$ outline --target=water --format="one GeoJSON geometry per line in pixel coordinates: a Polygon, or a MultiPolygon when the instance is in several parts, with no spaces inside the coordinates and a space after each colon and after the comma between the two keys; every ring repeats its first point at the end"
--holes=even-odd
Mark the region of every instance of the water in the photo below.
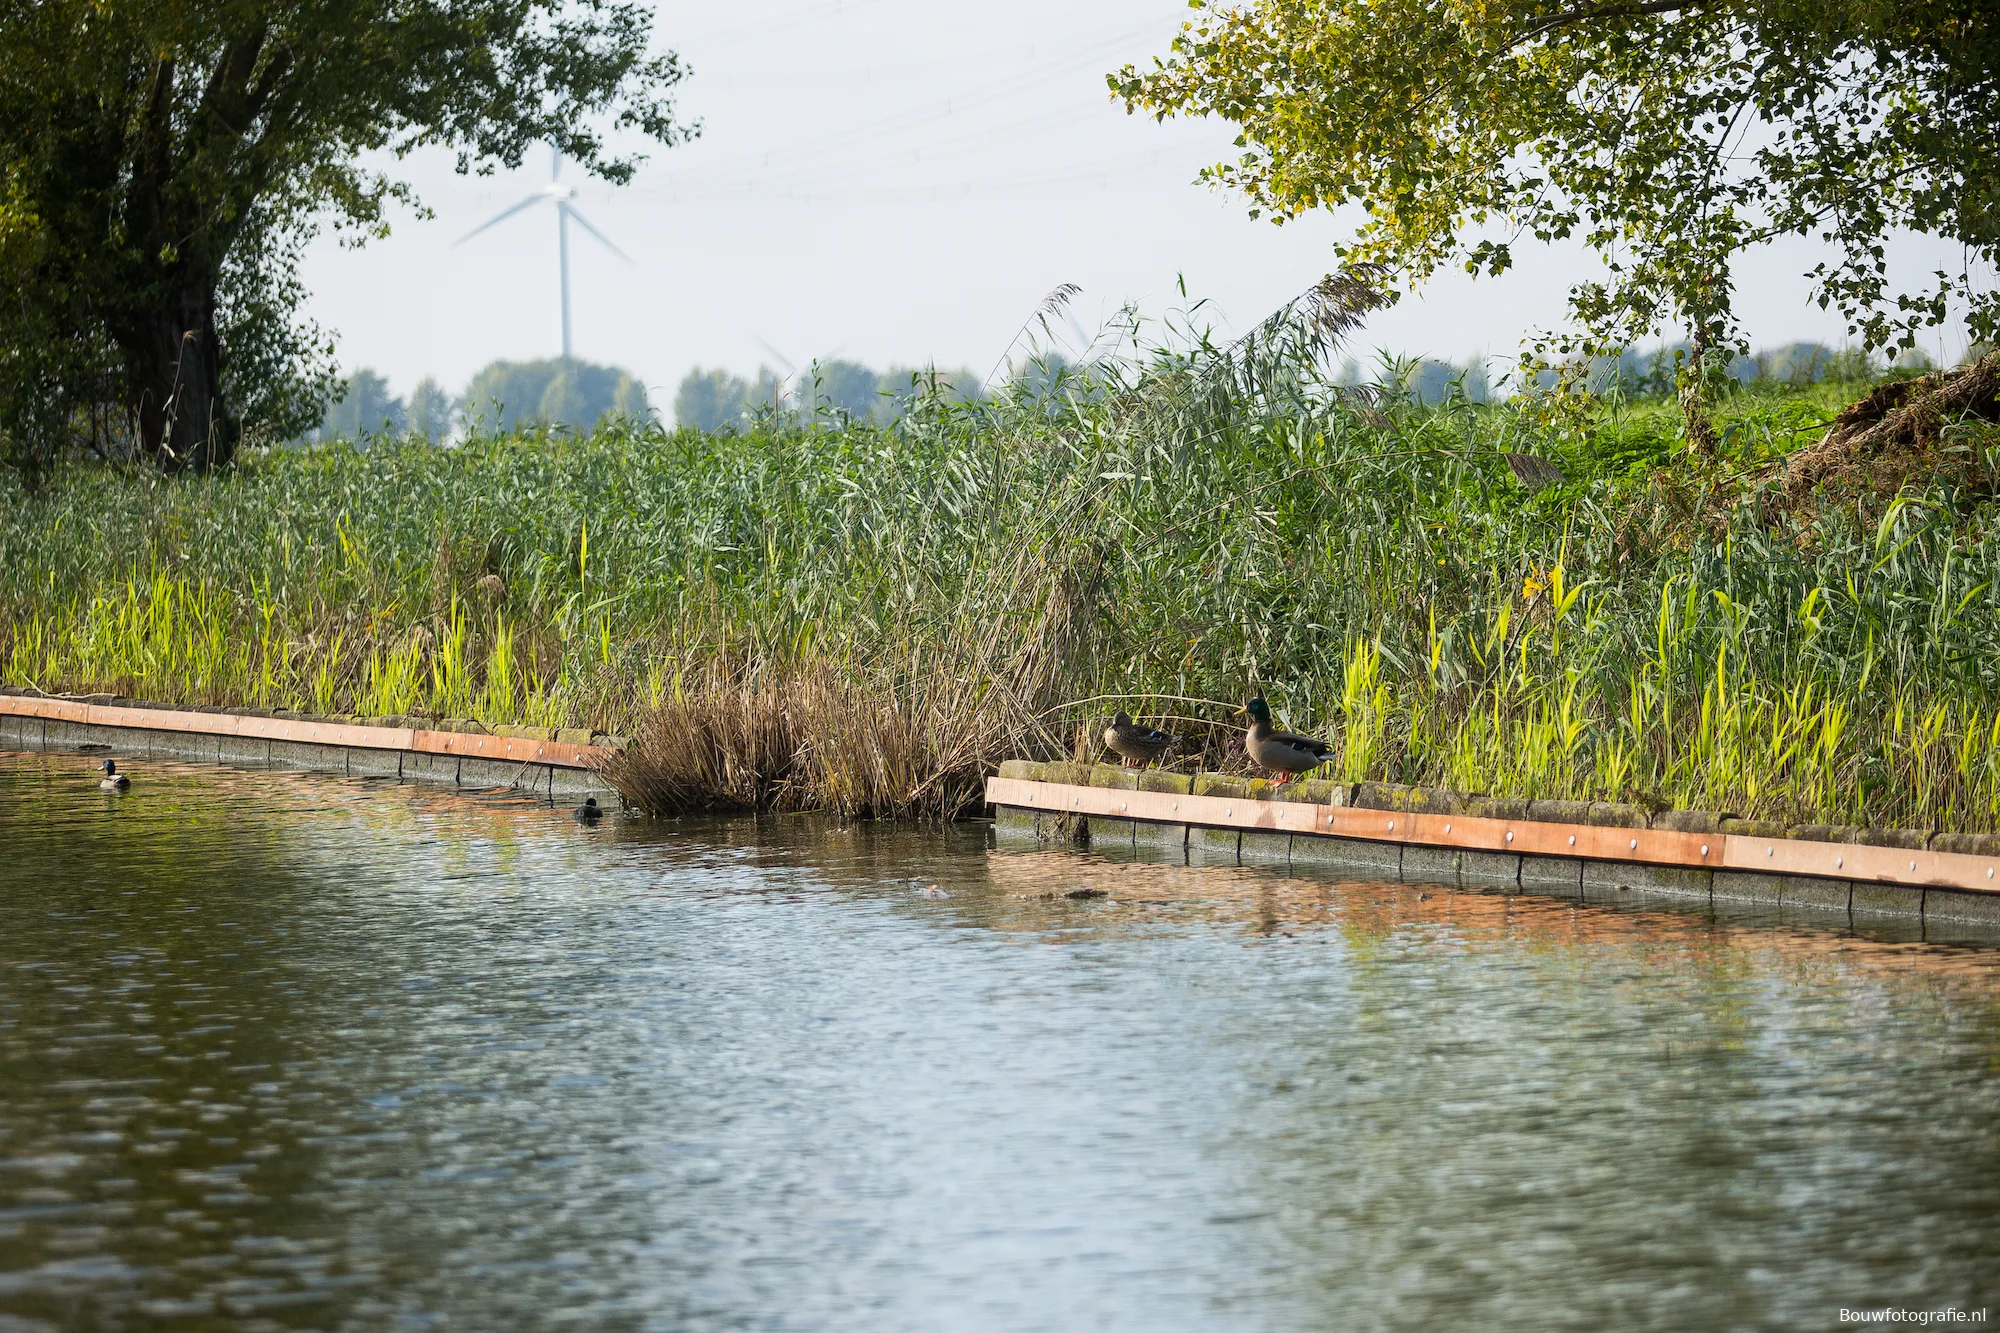
{"type": "Polygon", "coordinates": [[[0,1333],[53,1329],[1119,1330],[1830,1328],[1844,1306],[2000,1306],[2000,962],[1994,952],[1747,919],[1590,909],[1538,899],[988,849],[978,825],[927,834],[802,821],[577,824],[545,806],[316,776],[139,763],[128,796],[99,794],[89,756],[9,755],[0,773],[0,1333]]]}

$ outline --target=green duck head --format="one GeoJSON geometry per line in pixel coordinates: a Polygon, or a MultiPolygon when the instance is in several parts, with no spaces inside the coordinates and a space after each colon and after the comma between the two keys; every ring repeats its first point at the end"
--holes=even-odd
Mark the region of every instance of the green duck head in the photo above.
{"type": "Polygon", "coordinates": [[[1269,725],[1271,717],[1267,702],[1259,695],[1251,698],[1238,712],[1247,714],[1255,721],[1269,725]]]}

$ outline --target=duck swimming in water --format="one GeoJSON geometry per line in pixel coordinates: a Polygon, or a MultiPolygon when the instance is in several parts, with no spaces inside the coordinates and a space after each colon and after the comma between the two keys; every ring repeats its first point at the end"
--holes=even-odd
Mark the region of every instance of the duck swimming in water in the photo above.
{"type": "Polygon", "coordinates": [[[115,761],[106,758],[99,767],[106,776],[100,782],[100,789],[107,791],[124,791],[130,788],[129,776],[117,772],[115,761]]]}
{"type": "Polygon", "coordinates": [[[605,812],[597,803],[594,797],[587,797],[585,803],[574,810],[574,817],[577,822],[588,824],[594,824],[602,818],[605,812]]]}
{"type": "Polygon", "coordinates": [[[1128,714],[1120,711],[1102,734],[1106,747],[1121,757],[1121,766],[1130,767],[1136,763],[1140,768],[1157,759],[1172,747],[1174,738],[1158,730],[1137,725],[1128,714]]]}
{"type": "Polygon", "coordinates": [[[1272,727],[1267,702],[1257,695],[1238,710],[1238,716],[1246,713],[1253,719],[1244,739],[1245,751],[1252,762],[1262,768],[1281,772],[1280,785],[1296,774],[1316,768],[1328,758],[1332,747],[1326,742],[1293,733],[1277,731],[1272,727]]]}

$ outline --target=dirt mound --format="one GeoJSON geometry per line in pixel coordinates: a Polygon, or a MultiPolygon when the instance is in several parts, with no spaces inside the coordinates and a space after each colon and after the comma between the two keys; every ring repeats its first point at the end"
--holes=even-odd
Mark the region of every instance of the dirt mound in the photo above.
{"type": "Polygon", "coordinates": [[[1977,456],[1939,448],[1948,427],[1965,419],[2000,422],[2000,353],[1993,353],[1969,366],[1882,385],[1843,411],[1818,443],[1796,453],[1784,467],[1783,488],[1789,507],[1806,505],[1815,491],[1893,493],[1917,477],[1942,477],[1990,491],[1994,489],[1977,456]]]}

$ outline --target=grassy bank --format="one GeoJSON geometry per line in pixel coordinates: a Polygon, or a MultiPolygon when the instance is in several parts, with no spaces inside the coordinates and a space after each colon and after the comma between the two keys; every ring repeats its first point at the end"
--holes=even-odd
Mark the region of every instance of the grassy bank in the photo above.
{"type": "Polygon", "coordinates": [[[1867,386],[1750,386],[1723,401],[1724,456],[1698,465],[1682,457],[1671,403],[1614,401],[1573,416],[1524,405],[1420,404],[1305,395],[1197,357],[1158,360],[1116,387],[975,406],[930,403],[896,429],[791,420],[730,435],[610,429],[591,436],[478,437],[453,450],[390,442],[275,454],[214,477],[168,481],[79,466],[37,499],[9,489],[0,519],[0,673],[11,682],[167,700],[594,727],[639,736],[646,753],[626,779],[659,808],[732,801],[898,813],[954,813],[1001,757],[1068,755],[1111,707],[1165,720],[1188,739],[1183,763],[1229,764],[1225,705],[1261,685],[1286,722],[1337,736],[1340,773],[1502,794],[1643,800],[1809,822],[2000,828],[2000,552],[1987,485],[1991,429],[1954,433],[1950,463],[1902,490],[1779,505],[1769,472],[1867,386]],[[1538,489],[1518,480],[1508,450],[1554,461],[1566,479],[1538,489]]]}

